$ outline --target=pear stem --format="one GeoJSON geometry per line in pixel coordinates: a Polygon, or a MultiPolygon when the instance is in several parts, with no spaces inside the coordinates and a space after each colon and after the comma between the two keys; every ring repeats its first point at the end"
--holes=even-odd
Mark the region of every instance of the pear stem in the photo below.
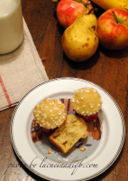
{"type": "Polygon", "coordinates": [[[87,14],[91,14],[92,11],[97,11],[97,8],[91,8],[88,12],[87,14]]]}

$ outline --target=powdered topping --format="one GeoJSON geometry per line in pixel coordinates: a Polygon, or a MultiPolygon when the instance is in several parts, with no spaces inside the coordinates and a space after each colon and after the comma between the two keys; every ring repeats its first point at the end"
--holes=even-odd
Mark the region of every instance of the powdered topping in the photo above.
{"type": "Polygon", "coordinates": [[[96,89],[88,87],[84,87],[86,88],[81,88],[76,91],[75,92],[75,93],[72,99],[72,102],[74,110],[79,114],[84,115],[82,116],[87,116],[97,113],[100,109],[102,104],[101,100],[101,96],[100,95],[97,91],[96,89]]]}
{"type": "Polygon", "coordinates": [[[53,129],[59,126],[65,121],[66,117],[66,112],[64,104],[60,101],[55,99],[51,99],[47,98],[49,99],[45,99],[36,106],[33,112],[35,118],[38,124],[43,127],[47,129],[53,129]]]}

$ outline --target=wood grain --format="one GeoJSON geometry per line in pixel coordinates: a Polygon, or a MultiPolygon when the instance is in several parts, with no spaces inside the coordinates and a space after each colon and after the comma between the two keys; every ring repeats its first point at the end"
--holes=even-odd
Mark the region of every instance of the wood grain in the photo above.
{"type": "MultiPolygon", "coordinates": [[[[102,87],[110,93],[117,102],[121,109],[125,119],[126,125],[126,129],[128,129],[128,49],[123,50],[119,51],[109,51],[105,49],[100,45],[95,55],[88,61],[81,63],[74,63],[71,61],[64,55],[61,44],[61,37],[63,33],[64,29],[59,25],[56,18],[55,11],[56,5],[50,0],[22,0],[23,14],[28,26],[32,36],[38,52],[46,69],[46,71],[50,79],[54,78],[63,77],[76,77],[85,79],[93,82],[97,84],[102,87]]],[[[14,108],[10,108],[10,109],[0,112],[0,180],[5,181],[24,181],[43,180],[33,174],[25,168],[15,155],[11,145],[10,134],[10,130],[11,118],[14,108]]],[[[126,131],[126,140],[124,148],[116,162],[104,173],[95,179],[93,180],[102,181],[128,181],[128,134],[126,131]]]]}

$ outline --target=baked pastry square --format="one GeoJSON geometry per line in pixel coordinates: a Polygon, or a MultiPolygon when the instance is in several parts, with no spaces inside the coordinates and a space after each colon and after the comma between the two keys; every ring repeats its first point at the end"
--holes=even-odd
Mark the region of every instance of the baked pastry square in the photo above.
{"type": "Polygon", "coordinates": [[[49,138],[52,143],[64,153],[68,153],[75,144],[77,142],[82,138],[83,139],[85,139],[86,138],[88,134],[87,127],[85,121],[81,118],[77,116],[72,114],[68,114],[67,117],[66,121],[58,128],[51,134],[49,138]]]}

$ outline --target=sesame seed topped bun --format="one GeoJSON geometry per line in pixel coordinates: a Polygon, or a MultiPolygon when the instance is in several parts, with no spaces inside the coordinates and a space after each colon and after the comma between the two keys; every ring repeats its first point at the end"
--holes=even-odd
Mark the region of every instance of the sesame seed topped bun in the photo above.
{"type": "Polygon", "coordinates": [[[79,114],[83,116],[90,116],[95,114],[98,113],[98,112],[101,108],[102,103],[100,94],[98,93],[96,89],[88,87],[84,87],[86,88],[81,88],[75,91],[74,95],[72,99],[72,104],[75,111],[79,114]]]}
{"type": "Polygon", "coordinates": [[[66,112],[64,104],[59,100],[54,99],[50,99],[48,98],[49,99],[45,99],[36,106],[33,112],[33,114],[37,122],[42,128],[50,130],[50,129],[54,129],[58,127],[63,124],[66,119],[66,112]]]}

